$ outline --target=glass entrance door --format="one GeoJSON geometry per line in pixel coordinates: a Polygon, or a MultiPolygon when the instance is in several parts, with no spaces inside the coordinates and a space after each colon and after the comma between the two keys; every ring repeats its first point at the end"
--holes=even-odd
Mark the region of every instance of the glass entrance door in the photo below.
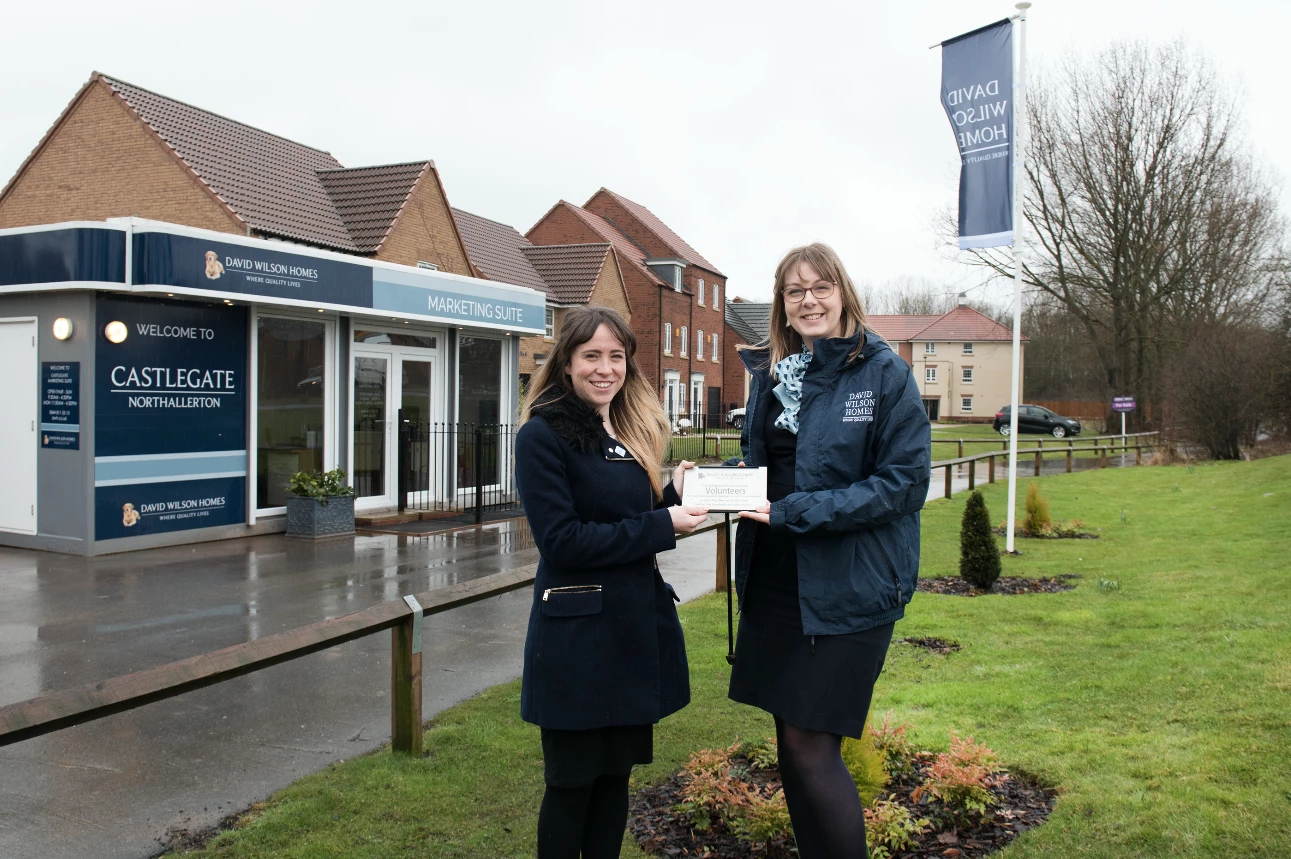
{"type": "Polygon", "coordinates": [[[429,359],[400,357],[399,426],[398,449],[395,453],[395,473],[402,476],[401,486],[405,496],[405,502],[408,507],[423,507],[429,499],[432,458],[431,433],[433,366],[429,359]]]}
{"type": "Polygon", "coordinates": [[[394,441],[391,437],[390,402],[390,355],[356,352],[354,356],[353,381],[353,437],[352,480],[356,498],[389,501],[393,499],[390,477],[392,473],[389,460],[394,441]]]}

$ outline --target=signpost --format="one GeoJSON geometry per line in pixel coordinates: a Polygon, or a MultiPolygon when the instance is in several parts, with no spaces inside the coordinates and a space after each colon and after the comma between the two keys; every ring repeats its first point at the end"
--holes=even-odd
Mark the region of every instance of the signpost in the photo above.
{"type": "Polygon", "coordinates": [[[1121,413],[1121,423],[1123,446],[1124,449],[1126,442],[1126,413],[1135,411],[1136,407],[1135,396],[1115,396],[1112,402],[1112,410],[1121,413]]]}

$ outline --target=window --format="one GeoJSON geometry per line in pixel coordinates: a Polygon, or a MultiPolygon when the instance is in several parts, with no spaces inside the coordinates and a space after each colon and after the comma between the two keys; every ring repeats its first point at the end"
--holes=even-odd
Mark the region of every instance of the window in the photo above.
{"type": "Polygon", "coordinates": [[[962,370],[961,382],[964,384],[973,384],[973,367],[963,367],[962,370]]]}
{"type": "Polygon", "coordinates": [[[702,278],[697,281],[697,303],[702,307],[705,303],[705,284],[702,278]]]}
{"type": "Polygon", "coordinates": [[[545,311],[545,337],[552,340],[555,336],[555,325],[554,308],[548,307],[545,311]]]}
{"type": "Polygon", "coordinates": [[[974,354],[974,344],[970,342],[962,343],[962,354],[966,355],[970,355],[974,354]]]}
{"type": "Polygon", "coordinates": [[[697,360],[704,360],[704,332],[701,330],[697,330],[696,347],[696,352],[695,356],[697,360]]]}
{"type": "Polygon", "coordinates": [[[712,306],[714,310],[720,310],[720,300],[719,296],[720,290],[720,285],[715,282],[712,286],[712,306]]]}
{"type": "Polygon", "coordinates": [[[937,367],[925,367],[925,383],[937,383],[937,367]]]}
{"type": "Polygon", "coordinates": [[[961,397],[961,406],[960,408],[961,412],[972,412],[972,396],[961,397]]]}
{"type": "Polygon", "coordinates": [[[256,502],[259,509],[284,507],[288,480],[295,472],[325,469],[324,450],[327,427],[324,405],[327,378],[326,361],[326,326],[321,322],[260,316],[257,323],[257,448],[256,502]]]}
{"type": "Polygon", "coordinates": [[[666,354],[671,354],[672,350],[672,327],[670,323],[664,323],[663,328],[663,352],[666,354]]]}
{"type": "Polygon", "coordinates": [[[686,357],[688,353],[688,326],[680,326],[680,357],[686,357]]]}
{"type": "Polygon", "coordinates": [[[714,363],[719,361],[719,355],[720,351],[719,346],[719,335],[716,333],[712,333],[712,344],[711,359],[714,363]]]}
{"type": "Polygon", "coordinates": [[[924,354],[936,354],[936,346],[935,342],[924,342],[924,354]]]}

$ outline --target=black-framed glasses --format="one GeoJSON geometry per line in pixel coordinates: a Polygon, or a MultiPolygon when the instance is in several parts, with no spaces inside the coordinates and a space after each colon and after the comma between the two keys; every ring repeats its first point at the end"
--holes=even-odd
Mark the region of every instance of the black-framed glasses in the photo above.
{"type": "MultiPolygon", "coordinates": [[[[831,296],[835,288],[835,283],[823,281],[810,287],[810,291],[817,300],[822,300],[831,296]]],[[[798,287],[791,287],[783,290],[783,296],[786,303],[800,303],[805,297],[809,290],[798,287]]]]}

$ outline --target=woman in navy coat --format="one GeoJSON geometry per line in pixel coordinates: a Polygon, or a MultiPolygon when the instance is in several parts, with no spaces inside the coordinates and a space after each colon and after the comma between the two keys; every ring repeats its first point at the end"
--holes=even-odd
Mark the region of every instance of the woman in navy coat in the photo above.
{"type": "Polygon", "coordinates": [[[860,737],[895,625],[915,591],[919,557],[919,512],[926,499],[930,475],[930,426],[909,366],[866,328],[863,308],[840,259],[827,245],[813,244],[790,251],[776,269],[769,342],[740,352],[752,378],[742,437],[743,464],[768,468],[768,505],[742,513],[736,540],[736,583],[742,611],[729,694],[732,699],[761,708],[774,716],[785,795],[801,859],[859,859],[866,855],[863,813],[855,785],[840,755],[842,736],[860,737]]]}
{"type": "Polygon", "coordinates": [[[546,788],[537,826],[539,859],[618,857],[627,816],[630,767],[652,761],[653,724],[689,703],[688,667],[672,589],[660,577],[654,555],[675,547],[677,533],[690,533],[705,520],[707,510],[680,507],[679,488],[684,462],[667,485],[660,479],[660,463],[670,428],[657,398],[635,363],[636,338],[621,317],[609,308],[589,307],[568,312],[552,355],[533,381],[516,442],[517,483],[540,555],[525,649],[521,699],[522,718],[541,727],[546,788]]]}

